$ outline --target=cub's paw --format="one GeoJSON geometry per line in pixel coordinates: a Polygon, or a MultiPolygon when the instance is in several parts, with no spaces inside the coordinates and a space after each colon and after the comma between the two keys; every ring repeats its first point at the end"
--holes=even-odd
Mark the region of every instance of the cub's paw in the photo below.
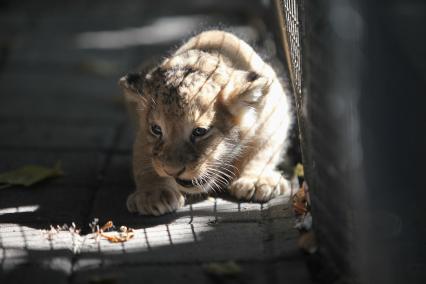
{"type": "Polygon", "coordinates": [[[139,213],[145,215],[153,215],[157,216],[176,211],[176,210],[184,205],[184,198],[182,194],[174,190],[170,189],[159,189],[147,192],[143,191],[136,191],[129,195],[127,199],[127,207],[130,212],[134,212],[139,213]]]}
{"type": "Polygon", "coordinates": [[[283,178],[281,174],[277,172],[271,172],[258,177],[243,176],[236,180],[230,185],[229,189],[231,194],[237,198],[241,200],[260,202],[266,202],[275,197],[290,191],[290,182],[283,178]]]}

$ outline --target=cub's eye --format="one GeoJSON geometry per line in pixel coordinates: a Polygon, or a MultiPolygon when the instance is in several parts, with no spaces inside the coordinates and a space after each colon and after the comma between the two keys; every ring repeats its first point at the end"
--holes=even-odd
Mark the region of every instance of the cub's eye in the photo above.
{"type": "Polygon", "coordinates": [[[205,135],[208,131],[210,129],[198,127],[196,128],[194,128],[192,132],[192,136],[196,137],[200,137],[205,135]]]}
{"type": "Polygon", "coordinates": [[[154,134],[156,136],[160,136],[162,135],[162,131],[161,127],[155,124],[153,124],[150,129],[153,135],[154,134]]]}

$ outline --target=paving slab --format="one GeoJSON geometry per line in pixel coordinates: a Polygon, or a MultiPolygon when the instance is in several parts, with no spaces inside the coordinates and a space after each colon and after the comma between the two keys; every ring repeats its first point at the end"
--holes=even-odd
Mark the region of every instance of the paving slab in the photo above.
{"type": "MultiPolygon", "coordinates": [[[[108,187],[112,187],[117,186],[117,189],[124,188],[123,191],[124,194],[128,194],[130,190],[133,190],[134,186],[133,178],[132,173],[132,157],[130,152],[128,152],[123,154],[119,153],[120,154],[113,153],[111,156],[110,162],[105,170],[104,181],[103,186],[108,187]],[[125,188],[129,188],[126,191],[125,188]]],[[[113,149],[117,151],[117,146],[113,149]]],[[[124,135],[122,133],[121,137],[124,135]]]]}
{"type": "Polygon", "coordinates": [[[79,185],[74,185],[48,184],[47,182],[30,188],[19,187],[15,187],[2,190],[0,196],[0,223],[24,223],[31,224],[36,227],[54,225],[74,222],[77,224],[81,224],[85,223],[87,214],[91,199],[93,195],[94,188],[89,186],[79,185]]]}
{"type": "MultiPolygon", "coordinates": [[[[197,262],[211,260],[242,259],[259,259],[284,255],[299,254],[295,242],[298,233],[292,229],[294,221],[288,208],[288,198],[284,197],[279,198],[271,208],[268,204],[244,203],[237,203],[224,200],[220,198],[210,198],[201,202],[188,205],[174,213],[159,217],[155,217],[132,215],[127,213],[123,202],[125,198],[123,193],[121,198],[117,198],[118,203],[114,205],[108,203],[104,208],[108,213],[101,215],[101,224],[109,220],[114,220],[117,226],[126,225],[136,228],[136,235],[134,239],[120,246],[103,241],[97,243],[93,241],[83,242],[81,258],[76,264],[82,266],[93,253],[101,255],[106,258],[98,263],[107,261],[110,265],[128,261],[132,263],[169,262],[197,262]],[[267,211],[279,206],[282,211],[280,218],[269,219],[267,211]],[[117,251],[126,251],[126,256],[122,259],[116,255],[117,251]]],[[[111,201],[111,197],[103,199],[98,191],[98,198],[111,201]]],[[[92,214],[97,215],[95,210],[92,214]]]]}
{"type": "Polygon", "coordinates": [[[91,214],[91,218],[99,218],[103,223],[111,219],[120,224],[147,226],[152,226],[157,224],[174,222],[181,224],[208,223],[214,224],[219,222],[226,223],[235,223],[260,222],[262,218],[262,208],[260,204],[250,203],[238,203],[226,201],[218,198],[209,198],[194,204],[189,204],[174,213],[168,214],[160,217],[144,216],[136,214],[131,214],[127,211],[125,203],[128,195],[134,188],[123,188],[101,187],[98,191],[96,200],[91,214]]]}
{"type": "MultiPolygon", "coordinates": [[[[35,32],[21,33],[6,41],[4,41],[4,45],[8,48],[8,58],[6,64],[6,71],[12,73],[16,73],[20,72],[24,74],[33,73],[52,73],[51,75],[55,76],[56,72],[68,72],[68,75],[79,74],[87,77],[94,76],[96,78],[104,79],[109,76],[114,76],[128,70],[129,66],[132,61],[133,56],[132,52],[125,52],[120,49],[108,49],[104,50],[92,49],[83,49],[77,46],[76,39],[77,35],[71,34],[72,35],[62,34],[59,29],[56,33],[51,31],[47,34],[42,34],[35,32]]],[[[141,50],[148,56],[149,47],[141,50]]]]}
{"type": "MultiPolygon", "coordinates": [[[[53,167],[56,163],[60,162],[64,175],[44,182],[36,186],[55,185],[92,185],[96,184],[101,170],[106,162],[107,156],[104,152],[95,150],[79,151],[73,151],[45,149],[36,149],[38,150],[20,148],[13,150],[0,150],[0,172],[10,171],[26,165],[33,164],[48,167],[53,167]]],[[[4,195],[3,191],[0,191],[0,196],[4,195]]],[[[13,195],[12,187],[9,193],[13,195]]],[[[33,194],[37,194],[36,190],[33,194]]]]}
{"type": "MultiPolygon", "coordinates": [[[[59,232],[50,238],[40,229],[35,229],[28,225],[8,224],[3,224],[0,229],[1,235],[1,245],[2,249],[10,252],[10,254],[6,253],[6,258],[2,258],[2,262],[6,261],[11,258],[21,258],[23,255],[17,251],[22,250],[26,250],[25,257],[30,260],[32,256],[31,254],[34,252],[34,257],[37,258],[37,249],[42,253],[44,251],[55,252],[59,255],[63,254],[69,256],[79,247],[79,237],[72,234],[67,231],[59,232]]],[[[44,254],[48,257],[47,253],[44,254]]],[[[49,230],[49,227],[45,228],[49,230]]]]}
{"type": "Polygon", "coordinates": [[[71,265],[71,260],[61,257],[55,258],[51,255],[51,259],[42,263],[27,263],[15,266],[11,269],[4,270],[0,275],[0,281],[3,283],[47,283],[64,284],[69,283],[69,272],[64,272],[62,267],[71,265]]]}
{"type": "Polygon", "coordinates": [[[32,116],[50,117],[51,119],[67,117],[81,120],[83,118],[96,118],[100,120],[107,118],[111,118],[117,120],[123,117],[124,108],[120,99],[119,90],[117,83],[118,79],[110,80],[100,80],[95,78],[82,76],[68,76],[59,72],[57,75],[47,74],[4,74],[0,78],[0,92],[5,95],[0,97],[0,115],[10,117],[27,118],[31,119],[32,116]]]}
{"type": "Polygon", "coordinates": [[[131,153],[135,135],[135,122],[131,120],[130,116],[127,116],[127,118],[124,123],[122,132],[123,131],[116,148],[119,151],[124,152],[131,153]]]}
{"type": "Polygon", "coordinates": [[[33,122],[10,122],[2,123],[0,120],[0,127],[2,135],[0,142],[0,148],[7,149],[74,149],[75,152],[78,149],[89,149],[93,150],[100,149],[108,149],[112,147],[116,132],[120,124],[116,123],[89,125],[81,123],[76,124],[64,123],[57,123],[53,121],[49,123],[45,121],[33,122]]]}
{"type": "Polygon", "coordinates": [[[61,160],[65,176],[43,182],[30,188],[14,187],[0,190],[0,283],[155,283],[286,283],[309,283],[304,260],[296,245],[298,235],[294,228],[288,197],[283,196],[264,204],[238,202],[227,195],[188,197],[187,205],[176,212],[159,217],[130,214],[125,207],[126,196],[135,189],[131,173],[132,126],[127,117],[117,82],[118,78],[144,61],[166,54],[186,36],[208,27],[227,26],[246,33],[247,37],[256,41],[264,38],[265,26],[262,19],[264,1],[252,0],[222,1],[141,1],[137,0],[69,1],[61,2],[50,0],[39,2],[5,0],[0,9],[0,138],[0,172],[31,164],[51,166],[61,160]],[[87,224],[94,218],[99,218],[100,225],[111,219],[117,227],[124,225],[135,228],[135,236],[125,243],[111,243],[94,235],[87,224]],[[242,272],[232,278],[212,276],[205,272],[205,264],[235,260],[242,272]],[[53,225],[72,224],[83,229],[80,235],[65,230],[50,234],[40,231],[53,225]],[[111,45],[110,39],[115,37],[121,40],[111,45]]]}
{"type": "Polygon", "coordinates": [[[215,261],[233,259],[258,259],[263,257],[262,234],[259,224],[252,223],[240,223],[236,224],[221,224],[212,226],[205,224],[188,224],[162,225],[141,229],[136,229],[136,235],[132,240],[122,244],[117,244],[102,240],[98,243],[91,238],[82,243],[81,252],[74,266],[75,270],[84,269],[88,262],[93,268],[93,259],[97,260],[100,267],[107,265],[112,267],[119,264],[152,263],[175,263],[186,262],[215,261]]]}
{"type": "MultiPolygon", "coordinates": [[[[152,265],[139,265],[122,267],[120,270],[112,271],[108,269],[80,271],[73,276],[71,283],[90,283],[90,281],[105,281],[105,283],[141,283],[141,279],[145,283],[260,283],[267,283],[271,277],[276,278],[274,275],[268,275],[258,272],[263,271],[267,271],[267,264],[261,263],[236,263],[241,271],[230,276],[222,276],[209,273],[208,266],[213,263],[203,263],[197,264],[160,265],[156,264],[152,265]]],[[[287,282],[290,283],[297,283],[295,282],[287,282]]]]}
{"type": "Polygon", "coordinates": [[[91,204],[93,197],[101,178],[100,174],[103,166],[106,162],[106,154],[97,151],[75,152],[31,151],[18,150],[14,151],[0,151],[0,172],[12,170],[30,164],[40,165],[48,167],[52,167],[60,160],[64,172],[64,176],[53,178],[29,187],[16,186],[0,190],[0,223],[32,223],[35,225],[43,225],[68,223],[72,222],[81,223],[86,220],[91,204]]]}
{"type": "Polygon", "coordinates": [[[77,246],[76,241],[73,236],[67,233],[60,233],[55,236],[55,239],[49,239],[43,234],[41,230],[32,228],[31,225],[27,226],[16,224],[1,224],[0,229],[0,279],[2,283],[27,283],[35,281],[47,281],[45,283],[67,283],[67,279],[72,271],[72,264],[73,250],[77,246]]]}

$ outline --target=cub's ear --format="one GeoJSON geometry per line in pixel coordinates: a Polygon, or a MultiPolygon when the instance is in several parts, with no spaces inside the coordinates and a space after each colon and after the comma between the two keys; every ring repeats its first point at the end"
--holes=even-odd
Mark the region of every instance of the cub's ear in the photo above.
{"type": "Polygon", "coordinates": [[[125,97],[129,102],[137,102],[140,98],[142,95],[143,83],[145,74],[143,73],[130,73],[120,78],[119,82],[118,82],[122,89],[125,97]]]}
{"type": "Polygon", "coordinates": [[[272,81],[271,79],[262,76],[253,71],[235,71],[233,75],[231,76],[229,81],[222,91],[223,100],[231,112],[237,115],[240,111],[250,107],[251,109],[256,108],[256,106],[269,91],[272,81]]]}

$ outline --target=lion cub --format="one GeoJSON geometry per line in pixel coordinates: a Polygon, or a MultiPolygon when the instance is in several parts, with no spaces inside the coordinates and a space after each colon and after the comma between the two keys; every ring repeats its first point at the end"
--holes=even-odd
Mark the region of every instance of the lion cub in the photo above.
{"type": "Polygon", "coordinates": [[[290,191],[290,183],[284,179],[276,167],[280,162],[287,143],[288,132],[292,119],[288,96],[273,69],[261,59],[249,45],[232,34],[221,31],[214,30],[204,32],[192,38],[157,66],[148,72],[128,75],[119,80],[128,103],[132,103],[137,113],[137,131],[133,151],[133,171],[137,189],[128,197],[127,206],[129,211],[149,215],[160,215],[174,211],[184,205],[184,193],[204,193],[227,189],[232,195],[241,200],[265,202],[276,196],[290,191]]]}

